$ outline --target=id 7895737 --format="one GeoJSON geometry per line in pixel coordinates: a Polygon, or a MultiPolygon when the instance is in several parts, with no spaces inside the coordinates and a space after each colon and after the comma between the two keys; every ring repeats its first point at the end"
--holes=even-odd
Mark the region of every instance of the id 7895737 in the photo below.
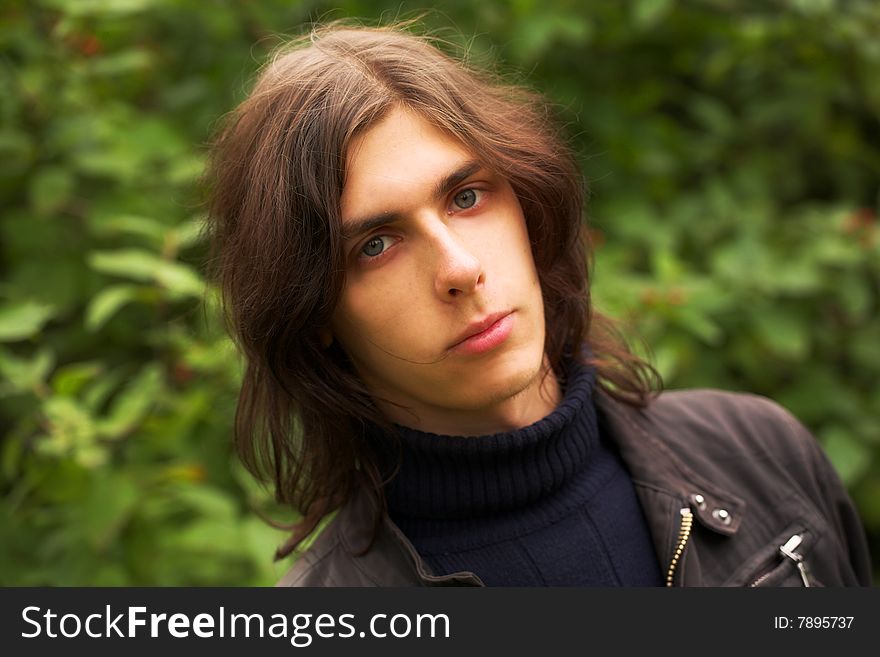
{"type": "Polygon", "coordinates": [[[849,629],[852,627],[854,616],[795,616],[791,617],[783,616],[775,616],[773,622],[774,629],[849,629]]]}

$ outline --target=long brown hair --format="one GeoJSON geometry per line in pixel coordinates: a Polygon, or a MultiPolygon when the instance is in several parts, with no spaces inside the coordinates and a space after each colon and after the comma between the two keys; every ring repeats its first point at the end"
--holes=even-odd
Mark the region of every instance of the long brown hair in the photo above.
{"type": "Polygon", "coordinates": [[[276,499],[304,513],[290,541],[276,553],[280,559],[314,529],[321,516],[344,502],[355,485],[365,482],[381,502],[382,486],[377,463],[360,429],[367,423],[389,428],[337,343],[328,348],[321,340],[345,284],[339,206],[345,175],[345,158],[352,138],[378,122],[392,107],[404,105],[459,141],[483,163],[508,179],[523,208],[544,298],[547,356],[557,372],[566,357],[582,358],[596,367],[600,385],[615,397],[630,404],[643,405],[660,380],[654,370],[630,352],[610,322],[592,310],[589,287],[590,248],[583,222],[585,183],[575,159],[550,118],[548,101],[520,86],[509,85],[444,54],[432,41],[398,28],[361,28],[334,24],[316,29],[279,51],[263,69],[250,96],[229,115],[214,141],[207,179],[210,194],[209,223],[212,251],[208,272],[221,288],[227,328],[245,357],[246,365],[235,420],[235,442],[242,461],[257,477],[275,482],[276,499]]]}

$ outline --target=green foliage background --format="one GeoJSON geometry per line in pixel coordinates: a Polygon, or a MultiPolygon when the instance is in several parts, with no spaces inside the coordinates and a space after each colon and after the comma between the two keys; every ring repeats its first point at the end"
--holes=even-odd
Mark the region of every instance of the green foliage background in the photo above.
{"type": "MultiPolygon", "coordinates": [[[[241,365],[216,321],[216,296],[202,281],[198,179],[215,121],[243,98],[253,73],[280,39],[316,17],[392,20],[420,7],[412,3],[196,0],[12,0],[0,8],[0,183],[2,252],[0,294],[0,585],[268,585],[288,568],[270,559],[283,535],[258,516],[291,519],[234,461],[229,438],[241,365]]],[[[794,412],[820,439],[856,501],[880,564],[880,336],[880,4],[869,0],[515,0],[449,1],[424,21],[481,58],[490,57],[557,101],[592,184],[590,215],[598,246],[594,286],[600,308],[622,319],[650,344],[669,387],[710,386],[768,394],[794,412]]]]}

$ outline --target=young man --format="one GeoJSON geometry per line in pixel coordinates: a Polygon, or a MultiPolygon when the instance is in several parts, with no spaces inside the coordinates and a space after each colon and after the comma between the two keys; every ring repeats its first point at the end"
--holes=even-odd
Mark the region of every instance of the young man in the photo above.
{"type": "Polygon", "coordinates": [[[235,426],[238,451],[254,473],[272,479],[279,499],[302,511],[304,518],[278,556],[291,553],[327,513],[339,511],[281,583],[300,586],[403,585],[631,586],[870,585],[871,575],[864,533],[847,494],[813,437],[783,409],[759,397],[710,391],[653,394],[657,374],[627,350],[607,321],[590,308],[582,180],[575,161],[548,121],[543,100],[466,68],[425,40],[398,30],[330,27],[316,31],[280,54],[266,67],[250,97],[232,114],[215,144],[211,173],[213,272],[224,294],[229,329],[247,359],[235,426]]]}

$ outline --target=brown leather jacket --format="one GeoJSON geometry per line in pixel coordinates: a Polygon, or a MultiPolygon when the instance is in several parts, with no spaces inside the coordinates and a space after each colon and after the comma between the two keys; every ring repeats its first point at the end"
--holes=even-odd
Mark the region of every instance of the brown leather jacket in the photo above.
{"type": "MultiPolygon", "coordinates": [[[[833,468],[812,435],[784,409],[763,397],[708,390],[665,392],[643,410],[618,403],[603,393],[596,396],[602,430],[614,439],[631,474],[650,529],[666,582],[670,586],[871,586],[871,566],[864,531],[852,503],[833,468]]],[[[278,586],[414,586],[483,585],[477,575],[467,572],[435,577],[394,522],[384,516],[374,543],[364,555],[357,555],[369,542],[375,516],[370,494],[359,494],[350,499],[305,554],[299,557],[278,586]]]]}

